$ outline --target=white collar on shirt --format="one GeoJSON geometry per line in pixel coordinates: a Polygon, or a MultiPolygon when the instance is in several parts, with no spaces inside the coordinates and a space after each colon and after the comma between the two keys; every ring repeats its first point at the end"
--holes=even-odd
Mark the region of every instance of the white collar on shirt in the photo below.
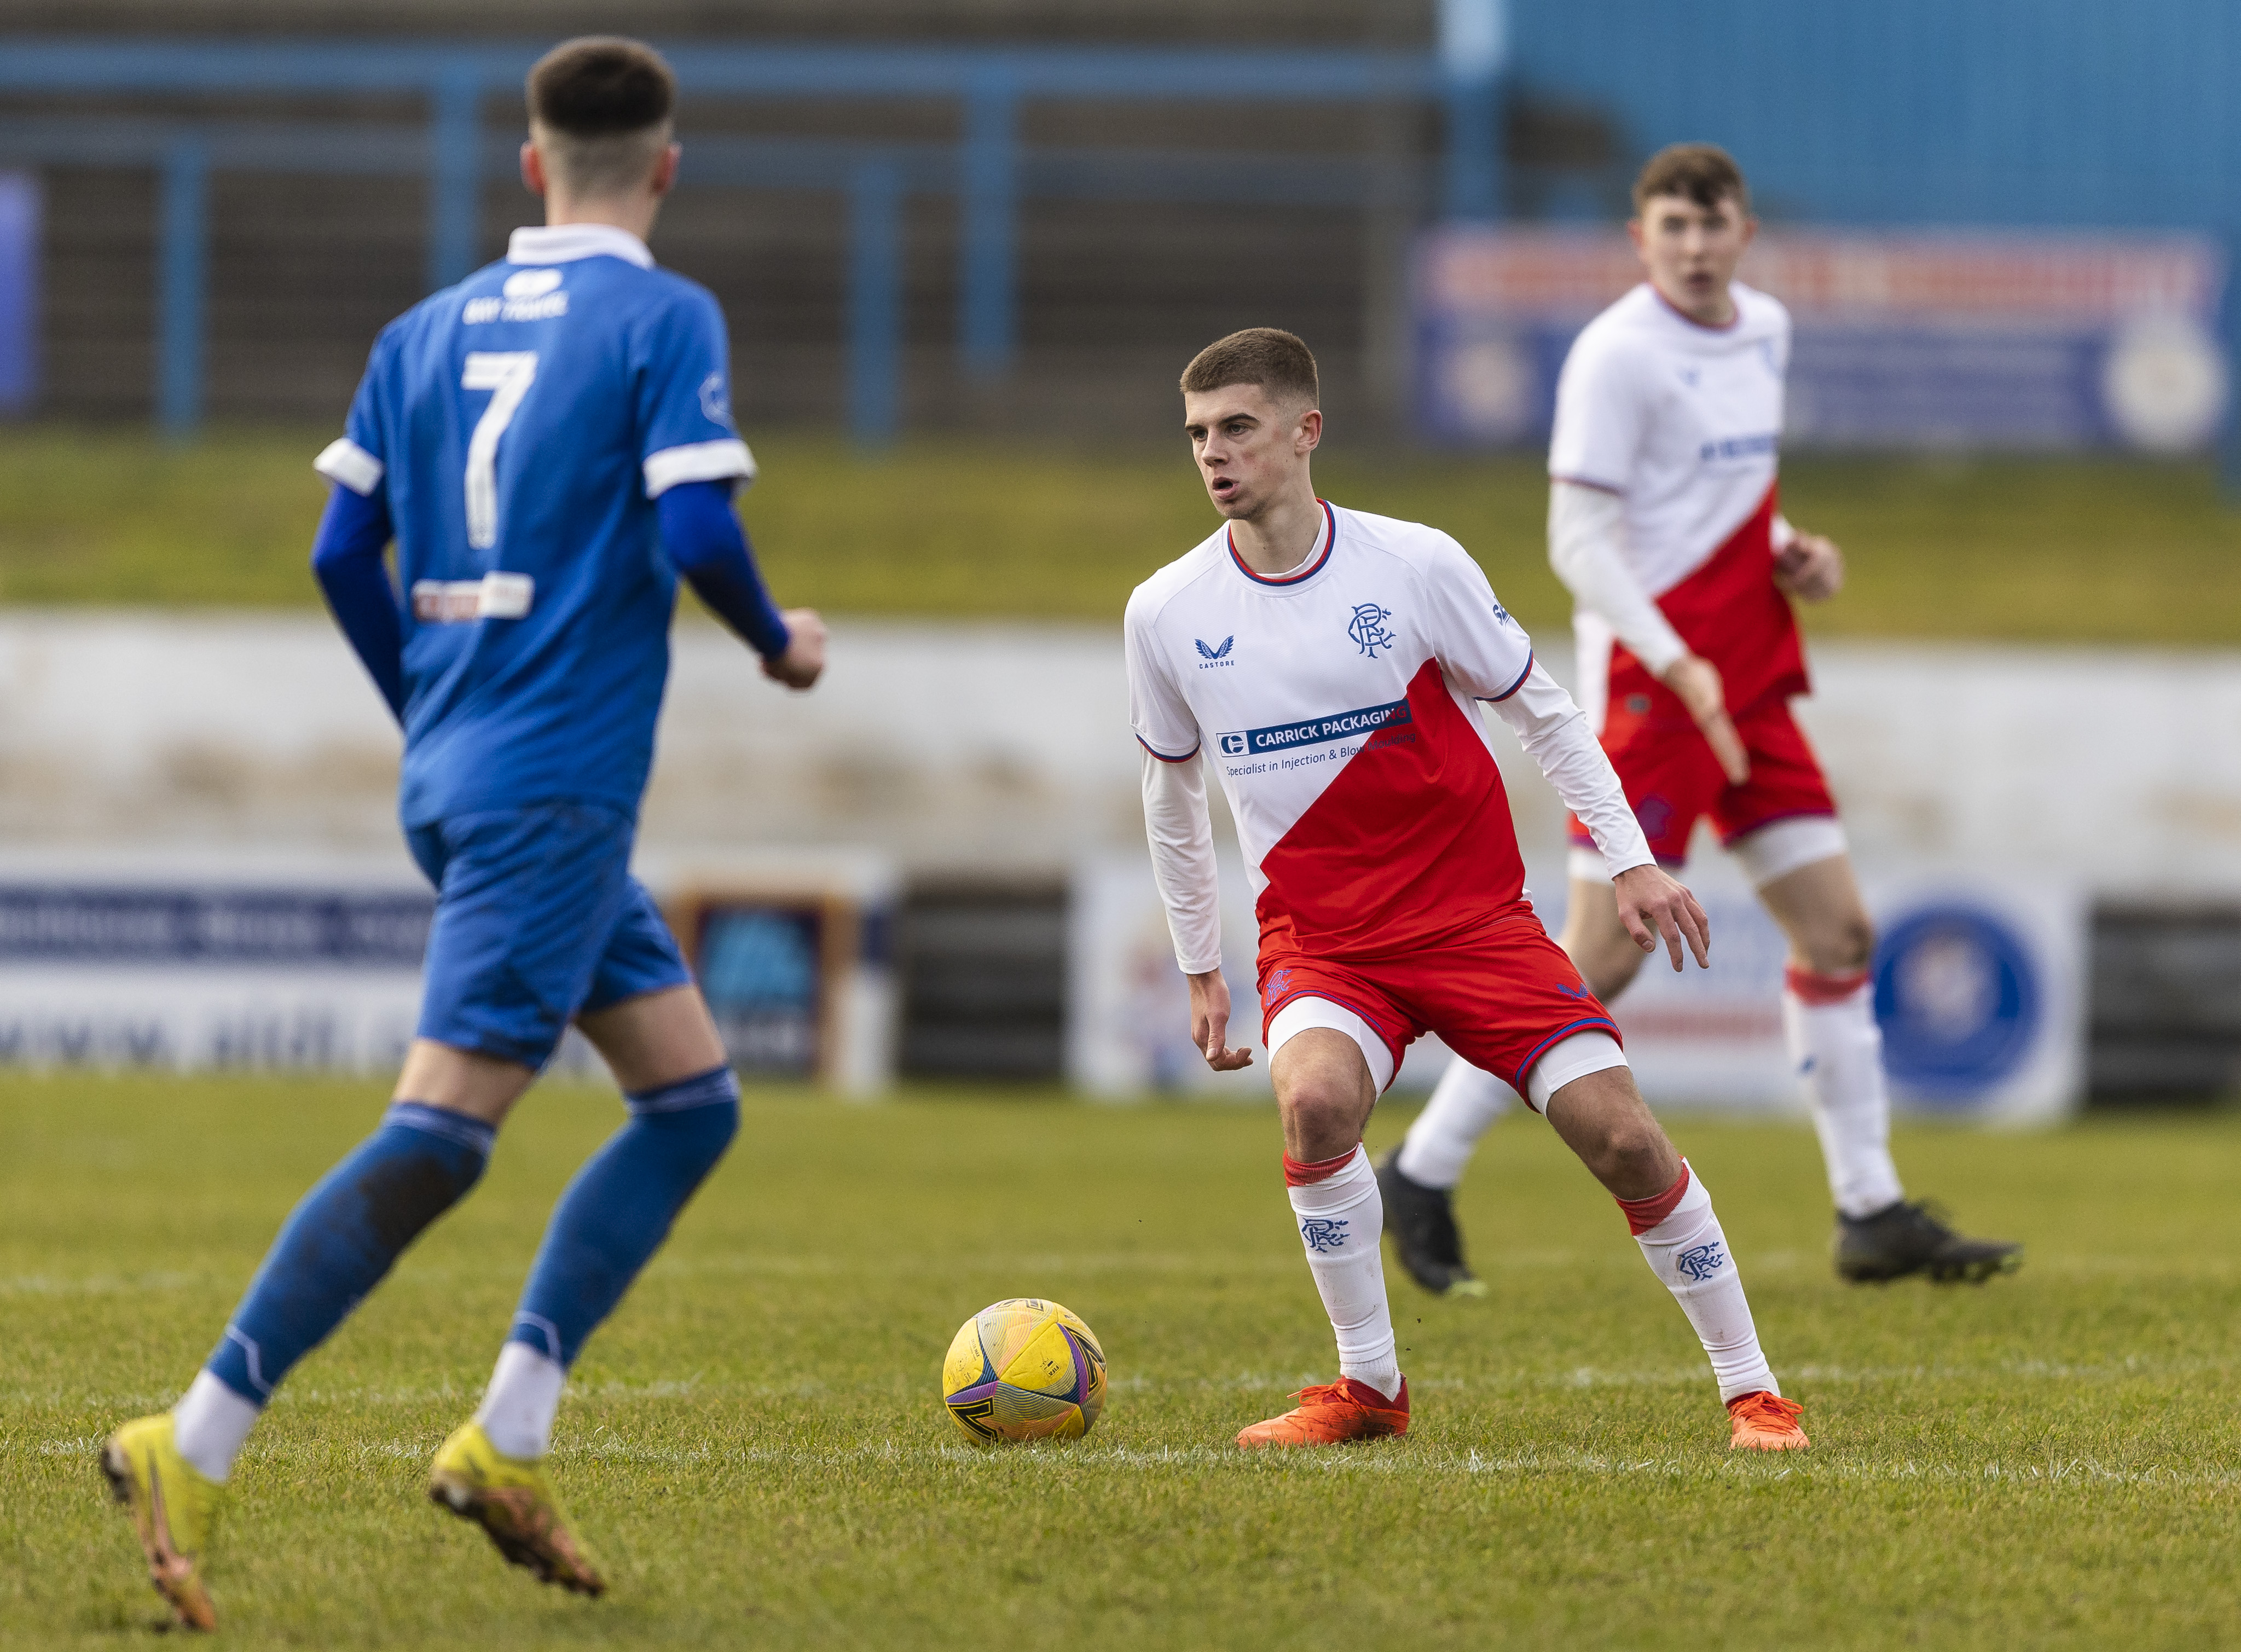
{"type": "Polygon", "coordinates": [[[637,237],[619,227],[598,224],[572,224],[558,225],[518,227],[511,233],[506,261],[524,264],[548,264],[572,262],[599,256],[618,257],[641,268],[653,268],[655,260],[646,244],[637,237]]]}

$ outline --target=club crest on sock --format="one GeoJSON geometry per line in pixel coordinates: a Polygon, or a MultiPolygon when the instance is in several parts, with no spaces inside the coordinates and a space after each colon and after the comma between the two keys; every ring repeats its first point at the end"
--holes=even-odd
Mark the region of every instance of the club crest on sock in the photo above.
{"type": "Polygon", "coordinates": [[[1727,1264],[1728,1258],[1721,1243],[1707,1242],[1681,1252],[1676,1258],[1674,1265],[1677,1271],[1697,1281],[1706,1279],[1727,1264]]]}
{"type": "Polygon", "coordinates": [[[1310,1216],[1301,1219],[1301,1230],[1303,1240],[1311,1252],[1322,1253],[1337,1250],[1344,1247],[1347,1241],[1348,1223],[1347,1220],[1310,1216]]]}

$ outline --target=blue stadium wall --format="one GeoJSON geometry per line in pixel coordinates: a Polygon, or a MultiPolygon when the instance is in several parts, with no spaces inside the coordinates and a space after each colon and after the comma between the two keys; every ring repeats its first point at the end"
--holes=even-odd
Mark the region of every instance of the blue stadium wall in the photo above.
{"type": "MultiPolygon", "coordinates": [[[[1601,112],[1615,125],[1617,170],[1674,140],[1713,140],[1739,157],[1768,217],[1850,224],[1961,224],[2189,228],[2230,235],[2241,227],[2241,5],[2231,0],[1510,0],[1512,94],[1601,112]]],[[[1553,213],[1588,212],[1609,195],[1555,191],[1553,213]]]]}

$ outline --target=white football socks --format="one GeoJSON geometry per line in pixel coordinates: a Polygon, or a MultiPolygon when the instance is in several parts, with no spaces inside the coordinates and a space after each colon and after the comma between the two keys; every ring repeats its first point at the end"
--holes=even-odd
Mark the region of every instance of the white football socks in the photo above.
{"type": "Polygon", "coordinates": [[[1879,1028],[1874,1020],[1871,982],[1866,973],[1841,976],[1816,975],[1791,966],[1783,997],[1783,1020],[1792,1062],[1806,1083],[1834,1202],[1842,1214],[1858,1219],[1901,1201],[1904,1193],[1889,1149],[1890,1114],[1879,1028]]]}
{"type": "Polygon", "coordinates": [[[558,1405],[566,1381],[566,1371],[557,1361],[522,1342],[509,1341],[501,1348],[487,1391],[474,1416],[498,1452],[510,1458],[531,1460],[543,1457],[548,1451],[558,1405]]]}
{"type": "Polygon", "coordinates": [[[213,1482],[224,1483],[262,1411],[258,1405],[237,1394],[208,1370],[199,1371],[186,1393],[172,1409],[175,1448],[190,1465],[213,1482]]]}
{"type": "Polygon", "coordinates": [[[1335,1330],[1341,1376],[1361,1381],[1390,1400],[1398,1395],[1401,1381],[1388,1306],[1381,1245],[1383,1206],[1367,1149],[1359,1146],[1326,1173],[1324,1162],[1303,1167],[1285,1158],[1288,1193],[1313,1276],[1335,1330]]]}
{"type": "MultiPolygon", "coordinates": [[[[1686,1187],[1662,1220],[1635,1235],[1653,1272],[1673,1294],[1697,1334],[1709,1360],[1723,1403],[1757,1389],[1778,1395],[1780,1389],[1762,1351],[1740,1277],[1705,1187],[1682,1160],[1686,1187]]],[[[1636,1218],[1640,1208],[1662,1201],[1619,1201],[1636,1218]]]]}
{"type": "Polygon", "coordinates": [[[1403,1176],[1422,1186],[1451,1191],[1459,1182],[1482,1135],[1511,1105],[1514,1092],[1502,1081],[1457,1056],[1450,1062],[1425,1107],[1410,1127],[1395,1161],[1403,1176]]]}

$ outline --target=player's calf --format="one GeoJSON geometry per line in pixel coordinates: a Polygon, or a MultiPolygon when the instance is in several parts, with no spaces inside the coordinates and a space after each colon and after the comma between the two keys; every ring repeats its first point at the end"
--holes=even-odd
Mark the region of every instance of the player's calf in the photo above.
{"type": "Polygon", "coordinates": [[[1643,1104],[1627,1069],[1615,1067],[1587,1074],[1555,1091],[1547,1105],[1552,1124],[1612,1192],[1653,1273],[1668,1288],[1699,1336],[1731,1420],[1731,1448],[1753,1449],[1796,1448],[1807,1443],[1795,1421],[1798,1407],[1780,1398],[1779,1386],[1762,1350],[1740,1276],[1705,1187],[1675,1151],[1643,1104]],[[1650,1194],[1638,1191],[1664,1174],[1670,1164],[1671,1177],[1650,1194]]]}

